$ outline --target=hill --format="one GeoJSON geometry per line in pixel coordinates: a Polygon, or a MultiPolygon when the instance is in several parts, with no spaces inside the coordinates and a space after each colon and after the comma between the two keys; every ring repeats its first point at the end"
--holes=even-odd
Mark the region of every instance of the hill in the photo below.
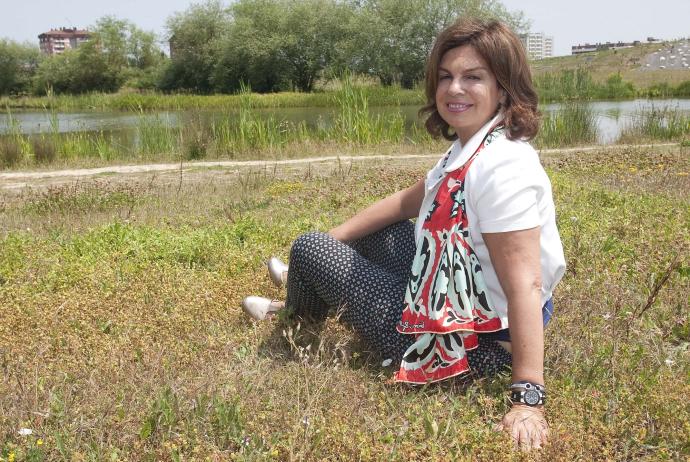
{"type": "MultiPolygon", "coordinates": [[[[681,46],[690,44],[689,40],[651,44],[645,44],[630,48],[602,51],[583,54],[548,58],[531,62],[531,67],[535,76],[547,73],[557,73],[564,70],[587,69],[596,83],[602,83],[612,74],[620,72],[624,80],[632,82],[636,88],[644,89],[658,83],[665,82],[671,85],[677,85],[682,82],[690,80],[690,68],[668,68],[662,69],[657,66],[646,67],[646,62],[654,62],[654,53],[664,53],[672,47],[677,48],[681,46]]],[[[686,54],[690,60],[690,50],[686,54]]]]}

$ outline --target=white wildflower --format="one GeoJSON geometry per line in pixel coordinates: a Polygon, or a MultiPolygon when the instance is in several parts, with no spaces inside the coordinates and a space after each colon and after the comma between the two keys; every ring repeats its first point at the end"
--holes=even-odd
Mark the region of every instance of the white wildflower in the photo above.
{"type": "Polygon", "coordinates": [[[391,365],[392,363],[392,359],[385,359],[382,363],[382,367],[387,367],[391,365]]]}
{"type": "Polygon", "coordinates": [[[28,436],[33,434],[33,430],[29,428],[22,428],[17,432],[22,436],[28,436]]]}

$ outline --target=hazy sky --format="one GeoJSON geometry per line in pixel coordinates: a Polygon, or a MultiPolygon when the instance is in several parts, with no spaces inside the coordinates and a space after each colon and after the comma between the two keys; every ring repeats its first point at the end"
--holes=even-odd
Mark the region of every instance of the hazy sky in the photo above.
{"type": "MultiPolygon", "coordinates": [[[[690,36],[690,0],[581,0],[577,1],[549,0],[502,0],[509,10],[522,10],[532,21],[532,30],[553,36],[556,55],[569,54],[572,45],[585,42],[645,40],[649,36],[664,39],[671,39],[690,36]]],[[[29,41],[38,45],[37,35],[52,28],[64,26],[88,27],[103,15],[114,15],[120,18],[131,20],[141,28],[161,34],[165,33],[165,21],[172,13],[183,11],[195,1],[189,0],[0,0],[0,36],[19,41],[29,41]]]]}

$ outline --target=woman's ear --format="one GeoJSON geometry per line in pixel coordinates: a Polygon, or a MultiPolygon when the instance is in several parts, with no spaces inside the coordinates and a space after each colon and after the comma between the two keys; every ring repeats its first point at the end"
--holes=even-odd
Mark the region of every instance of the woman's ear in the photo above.
{"type": "Polygon", "coordinates": [[[507,93],[505,89],[501,87],[499,91],[500,93],[499,101],[499,105],[502,107],[505,107],[508,99],[507,93]]]}

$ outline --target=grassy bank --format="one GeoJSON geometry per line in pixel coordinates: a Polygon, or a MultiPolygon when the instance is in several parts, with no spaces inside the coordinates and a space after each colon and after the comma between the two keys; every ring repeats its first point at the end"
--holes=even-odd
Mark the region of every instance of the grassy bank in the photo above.
{"type": "MultiPolygon", "coordinates": [[[[507,407],[502,393],[509,377],[464,384],[459,382],[416,389],[389,383],[390,373],[347,328],[330,321],[320,328],[285,319],[261,324],[252,324],[238,309],[242,297],[253,292],[280,298],[285,293],[272,287],[263,263],[271,254],[287,257],[291,240],[307,230],[326,230],[378,198],[410,184],[430,167],[429,163],[389,164],[332,165],[301,170],[210,171],[125,178],[109,177],[4,195],[0,210],[0,357],[4,375],[0,385],[0,457],[9,460],[336,460],[526,460],[506,450],[508,437],[490,431],[507,407]],[[32,435],[19,436],[19,428],[31,428],[32,435]]],[[[690,147],[663,151],[625,150],[578,153],[544,159],[553,183],[568,271],[556,294],[556,315],[546,334],[546,362],[552,439],[541,460],[679,460],[690,456],[687,397],[690,392],[690,318],[687,295],[690,288],[690,210],[687,199],[690,147]]]]}
{"type": "MultiPolygon", "coordinates": [[[[312,93],[289,92],[266,94],[201,95],[124,92],[113,94],[96,93],[80,95],[54,95],[43,97],[0,97],[0,107],[12,109],[35,110],[52,109],[64,111],[86,109],[128,111],[209,109],[214,110],[231,110],[240,108],[248,102],[252,108],[338,107],[338,94],[348,82],[334,81],[320,91],[312,93]]],[[[557,102],[577,100],[622,100],[640,97],[648,98],[690,98],[690,72],[681,70],[683,79],[666,79],[660,76],[642,84],[629,78],[628,74],[609,68],[604,76],[593,73],[588,66],[577,67],[544,65],[533,77],[541,102],[557,102]]],[[[356,82],[357,88],[365,94],[371,106],[423,105],[425,101],[423,85],[413,89],[405,89],[395,86],[383,87],[361,79],[356,82]]]]}
{"type": "MultiPolygon", "coordinates": [[[[312,93],[287,92],[264,94],[252,93],[248,98],[246,94],[203,95],[126,92],[114,94],[97,93],[80,95],[56,95],[48,97],[0,97],[0,106],[4,107],[28,109],[56,109],[65,110],[88,109],[135,111],[162,109],[176,110],[199,109],[238,109],[249,101],[252,108],[334,107],[338,105],[337,98],[342,84],[338,83],[327,90],[312,93]]],[[[393,86],[383,87],[376,85],[358,85],[359,89],[366,94],[371,106],[421,105],[424,101],[422,92],[415,90],[408,90],[393,86]]]]}

